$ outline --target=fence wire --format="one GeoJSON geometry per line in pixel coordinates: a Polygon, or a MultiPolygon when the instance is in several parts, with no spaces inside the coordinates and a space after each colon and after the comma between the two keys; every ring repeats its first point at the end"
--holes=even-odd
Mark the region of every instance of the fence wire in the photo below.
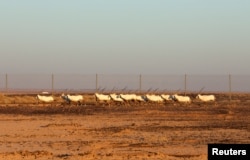
{"type": "Polygon", "coordinates": [[[27,92],[31,91],[36,92],[46,91],[53,92],[109,92],[113,91],[116,92],[181,92],[198,92],[202,89],[203,92],[250,92],[250,75],[117,75],[95,74],[86,75],[70,74],[42,74],[44,75],[36,74],[0,74],[0,91],[3,92],[27,92]]]}

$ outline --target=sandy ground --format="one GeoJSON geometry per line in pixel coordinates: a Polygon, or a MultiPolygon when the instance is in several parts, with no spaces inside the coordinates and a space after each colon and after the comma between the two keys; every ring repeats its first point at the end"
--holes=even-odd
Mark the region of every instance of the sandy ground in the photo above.
{"type": "Polygon", "coordinates": [[[250,143],[250,105],[241,103],[229,103],[221,104],[215,103],[187,105],[179,104],[149,105],[119,106],[86,105],[82,106],[27,106],[23,105],[7,106],[0,106],[0,159],[87,159],[157,159],[180,160],[207,160],[207,143],[250,143]]]}

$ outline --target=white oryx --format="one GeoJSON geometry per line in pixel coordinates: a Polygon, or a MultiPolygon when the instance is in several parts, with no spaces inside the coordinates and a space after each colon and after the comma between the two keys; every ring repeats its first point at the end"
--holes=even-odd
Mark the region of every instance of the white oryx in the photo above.
{"type": "Polygon", "coordinates": [[[101,94],[97,93],[95,93],[96,100],[99,101],[110,101],[111,99],[110,95],[101,94]]]}
{"type": "Polygon", "coordinates": [[[145,102],[145,96],[140,95],[136,95],[135,98],[136,101],[141,102],[145,102]]]}
{"type": "Polygon", "coordinates": [[[61,98],[65,100],[66,102],[70,104],[71,102],[75,102],[79,104],[81,104],[84,99],[82,95],[71,95],[69,94],[65,95],[64,92],[61,96],[61,98]]]}
{"type": "Polygon", "coordinates": [[[134,94],[120,94],[121,98],[126,101],[135,101],[137,98],[138,97],[134,94]]]}
{"type": "Polygon", "coordinates": [[[47,103],[55,101],[53,100],[55,99],[51,96],[47,96],[39,95],[39,93],[36,97],[37,99],[43,102],[47,102],[47,103]]]}
{"type": "Polygon", "coordinates": [[[172,98],[177,101],[180,102],[191,103],[191,100],[189,96],[182,96],[175,94],[171,96],[173,97],[172,98]]]}
{"type": "Polygon", "coordinates": [[[213,101],[217,100],[216,99],[214,95],[202,95],[198,94],[196,97],[196,99],[198,99],[204,102],[213,101]]]}
{"type": "Polygon", "coordinates": [[[157,95],[151,95],[147,94],[145,95],[148,101],[155,102],[164,102],[164,100],[161,96],[157,95]]]}
{"type": "Polygon", "coordinates": [[[171,96],[172,95],[165,94],[161,94],[161,96],[165,101],[169,101],[173,100],[171,96]]]}
{"type": "Polygon", "coordinates": [[[110,94],[111,99],[116,102],[124,102],[124,100],[120,97],[121,96],[116,94],[112,93],[114,94],[110,94]]]}
{"type": "Polygon", "coordinates": [[[77,102],[83,101],[83,96],[81,95],[69,95],[68,93],[67,97],[72,101],[77,102]]]}

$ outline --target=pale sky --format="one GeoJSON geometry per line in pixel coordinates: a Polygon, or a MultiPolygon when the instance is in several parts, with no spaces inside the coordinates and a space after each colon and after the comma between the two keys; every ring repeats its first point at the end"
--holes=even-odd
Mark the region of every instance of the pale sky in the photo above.
{"type": "Polygon", "coordinates": [[[71,0],[0,0],[0,74],[11,73],[17,74],[30,73],[91,74],[188,74],[249,74],[250,64],[250,0],[209,0],[205,1],[197,0],[71,0]]]}

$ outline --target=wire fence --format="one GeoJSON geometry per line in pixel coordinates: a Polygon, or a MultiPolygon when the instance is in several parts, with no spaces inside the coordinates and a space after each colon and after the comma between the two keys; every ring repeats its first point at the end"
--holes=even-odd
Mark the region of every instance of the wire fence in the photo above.
{"type": "Polygon", "coordinates": [[[15,93],[20,92],[25,93],[46,91],[51,92],[91,92],[89,93],[96,92],[152,92],[181,92],[185,93],[192,92],[198,92],[203,88],[202,92],[223,92],[221,93],[235,92],[250,93],[250,75],[115,75],[97,74],[85,75],[67,74],[69,75],[61,74],[36,74],[0,74],[0,91],[6,93],[15,93]]]}

